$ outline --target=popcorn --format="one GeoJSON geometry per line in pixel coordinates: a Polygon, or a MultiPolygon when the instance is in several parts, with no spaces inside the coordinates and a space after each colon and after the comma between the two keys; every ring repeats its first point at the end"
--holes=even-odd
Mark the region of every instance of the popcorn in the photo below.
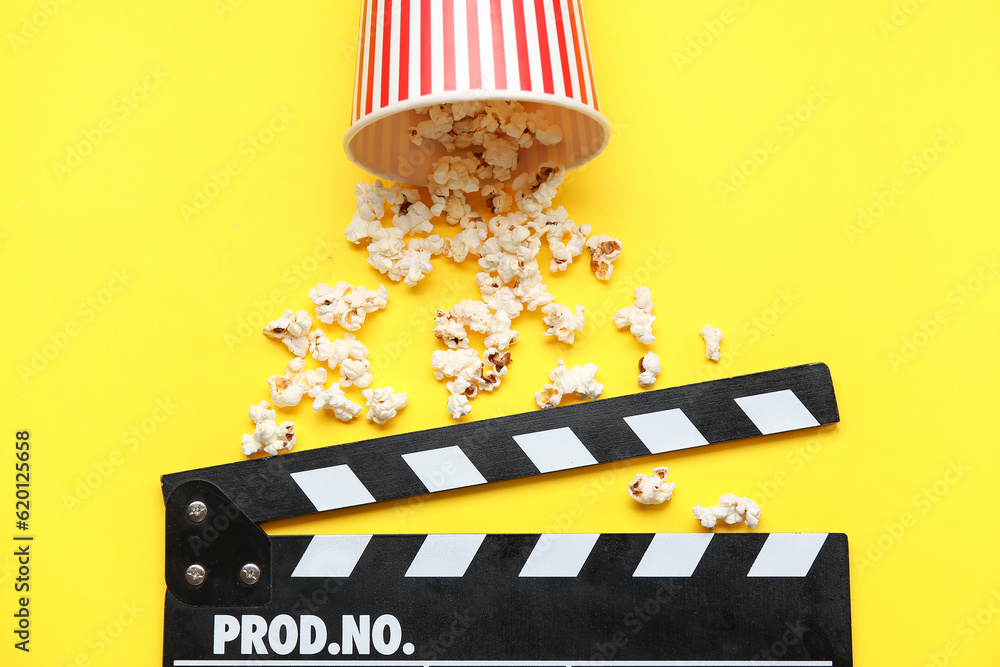
{"type": "Polygon", "coordinates": [[[392,387],[384,387],[375,389],[364,389],[362,393],[365,399],[368,410],[366,414],[367,419],[381,425],[398,414],[396,413],[406,406],[408,401],[408,396],[406,392],[396,393],[392,387]]]}
{"type": "Polygon", "coordinates": [[[509,315],[503,311],[498,311],[491,316],[486,332],[484,343],[488,348],[495,348],[499,350],[505,350],[518,341],[519,333],[511,328],[512,321],[509,315]]]}
{"type": "MultiPolygon", "coordinates": [[[[386,274],[393,269],[395,264],[403,259],[403,251],[405,247],[402,230],[395,228],[380,228],[373,234],[371,242],[368,246],[368,263],[382,274],[386,274]]],[[[398,281],[399,277],[394,279],[398,281]]],[[[396,275],[399,275],[397,270],[396,275]]]]}
{"type": "Polygon", "coordinates": [[[665,481],[670,471],[665,467],[658,467],[653,469],[652,475],[637,474],[628,487],[629,495],[638,502],[644,504],[660,504],[671,499],[676,483],[665,481]]]}
{"type": "Polygon", "coordinates": [[[558,406],[563,396],[567,395],[576,394],[584,398],[594,399],[599,398],[603,391],[604,385],[596,380],[596,373],[600,370],[598,366],[592,363],[567,368],[562,359],[558,359],[556,368],[549,373],[549,378],[552,384],[546,384],[543,389],[535,394],[536,404],[543,409],[558,406]]]}
{"type": "Polygon", "coordinates": [[[652,315],[653,306],[650,289],[641,285],[634,290],[634,302],[631,306],[617,310],[612,318],[616,327],[620,329],[629,326],[631,332],[639,342],[645,345],[650,345],[656,340],[652,332],[652,326],[657,316],[652,315]]]}
{"type": "Polygon", "coordinates": [[[276,407],[291,407],[299,404],[303,395],[308,394],[313,397],[322,389],[327,380],[327,372],[325,368],[310,370],[305,370],[305,358],[295,357],[287,364],[285,375],[273,375],[267,380],[269,387],[272,401],[276,407]]]}
{"type": "Polygon", "coordinates": [[[512,319],[516,318],[524,308],[511,287],[507,286],[497,277],[484,272],[476,273],[475,280],[483,299],[492,310],[505,312],[512,319]]]}
{"type": "Polygon", "coordinates": [[[439,308],[435,318],[435,326],[433,330],[434,337],[441,339],[449,348],[468,348],[469,344],[468,336],[463,322],[449,312],[439,308]]]}
{"type": "MultiPolygon", "coordinates": [[[[562,129],[547,118],[543,109],[528,113],[519,101],[474,101],[432,106],[417,110],[418,113],[426,113],[429,117],[410,129],[410,141],[419,147],[426,140],[438,141],[450,154],[457,149],[473,148],[470,154],[476,161],[475,167],[471,170],[478,178],[508,181],[517,166],[520,149],[531,147],[536,140],[545,145],[554,145],[563,139],[562,129]]],[[[440,183],[440,178],[435,174],[433,180],[440,183]]]]}
{"type": "Polygon", "coordinates": [[[730,525],[738,523],[743,519],[749,528],[753,529],[758,526],[762,511],[760,507],[751,499],[747,497],[740,497],[734,494],[725,494],[720,496],[718,504],[707,508],[700,505],[693,506],[693,515],[705,528],[714,529],[719,519],[730,525]]]}
{"type": "Polygon", "coordinates": [[[543,210],[550,207],[557,192],[557,187],[561,184],[564,177],[564,171],[560,166],[553,163],[542,163],[535,174],[522,173],[514,179],[512,186],[516,192],[514,198],[519,210],[531,217],[538,217],[543,210]]]}
{"type": "Polygon", "coordinates": [[[436,379],[440,381],[446,378],[462,378],[471,384],[477,384],[482,377],[484,363],[476,349],[450,349],[448,350],[437,350],[432,353],[431,364],[436,379]]]}
{"type": "Polygon", "coordinates": [[[440,157],[433,165],[429,181],[429,188],[432,194],[445,196],[454,191],[467,193],[479,191],[479,180],[474,174],[477,168],[477,160],[470,155],[464,158],[448,155],[440,157]]]}
{"type": "Polygon", "coordinates": [[[338,385],[334,385],[330,388],[314,394],[313,411],[317,413],[325,409],[333,411],[335,417],[339,420],[344,422],[348,422],[356,418],[360,411],[362,406],[348,399],[343,390],[338,385]]]}
{"type": "Polygon", "coordinates": [[[614,267],[612,263],[620,257],[622,249],[622,244],[620,240],[604,234],[600,234],[591,238],[586,242],[591,254],[591,269],[599,279],[609,280],[613,272],[614,267]]]}
{"type": "Polygon", "coordinates": [[[308,344],[307,335],[312,325],[312,320],[306,311],[300,310],[295,313],[291,309],[285,310],[279,319],[270,322],[263,330],[264,335],[274,339],[280,339],[292,353],[299,357],[304,357],[308,350],[308,344]]]}
{"type": "Polygon", "coordinates": [[[472,215],[472,207],[467,202],[465,194],[462,190],[442,194],[432,191],[431,194],[432,205],[429,211],[433,217],[438,217],[444,215],[445,221],[452,225],[458,224],[466,217],[472,215]]]}
{"type": "Polygon", "coordinates": [[[412,288],[429,273],[433,270],[431,246],[426,239],[412,239],[401,251],[398,258],[394,261],[386,272],[387,276],[395,282],[403,281],[406,286],[412,288]]]}
{"type": "Polygon", "coordinates": [[[464,261],[470,253],[477,256],[484,255],[484,244],[489,234],[486,221],[480,216],[472,215],[463,218],[460,222],[462,230],[452,239],[450,257],[455,261],[460,263],[464,261]]]}
{"type": "Polygon", "coordinates": [[[513,204],[513,197],[509,194],[500,185],[487,185],[482,189],[481,194],[486,200],[487,206],[492,213],[500,215],[509,212],[513,204]]]}
{"type": "Polygon", "coordinates": [[[463,393],[450,393],[446,404],[447,410],[452,417],[456,420],[460,420],[464,416],[470,413],[472,408],[469,402],[469,398],[463,393]]]}
{"type": "Polygon", "coordinates": [[[599,398],[603,391],[604,385],[596,380],[596,373],[600,370],[598,366],[592,363],[588,363],[581,366],[577,365],[568,369],[560,358],[556,368],[549,373],[549,379],[561,395],[576,394],[584,398],[593,399],[599,398]]]}
{"type": "Polygon", "coordinates": [[[472,300],[464,299],[450,308],[450,313],[459,320],[468,326],[472,330],[479,333],[486,333],[490,323],[490,312],[488,306],[484,302],[472,300]]]}
{"type": "Polygon", "coordinates": [[[541,308],[544,314],[543,323],[550,328],[542,335],[556,337],[559,341],[569,344],[573,343],[575,339],[575,331],[582,331],[585,321],[583,313],[585,308],[579,305],[575,306],[575,313],[569,308],[553,302],[541,308]]]}
{"type": "Polygon", "coordinates": [[[369,241],[377,229],[381,228],[380,220],[384,216],[386,199],[392,195],[391,191],[385,188],[379,179],[372,186],[360,181],[355,187],[355,192],[357,199],[357,211],[349,224],[345,234],[350,242],[356,244],[369,241]]]}
{"type": "Polygon", "coordinates": [[[546,384],[542,390],[535,393],[534,397],[536,404],[540,409],[545,409],[558,406],[561,400],[562,396],[554,386],[550,384],[546,384]]]}
{"type": "Polygon", "coordinates": [[[256,405],[251,405],[249,411],[249,417],[256,424],[253,434],[244,434],[241,443],[241,450],[244,455],[250,456],[262,450],[273,456],[282,450],[291,450],[296,441],[293,422],[289,421],[282,422],[279,426],[275,421],[276,411],[270,408],[268,401],[263,401],[256,405]]]}
{"type": "Polygon", "coordinates": [[[486,391],[491,391],[499,386],[501,379],[507,375],[509,365],[511,364],[511,356],[509,352],[502,352],[496,348],[488,348],[483,354],[483,364],[480,384],[482,389],[486,391]]]}
{"type": "Polygon", "coordinates": [[[359,360],[357,359],[349,358],[342,361],[339,365],[339,372],[341,377],[339,381],[340,385],[345,388],[353,385],[362,388],[367,387],[372,383],[373,379],[370,361],[366,359],[359,360]]]}
{"type": "Polygon", "coordinates": [[[344,281],[340,281],[333,287],[323,283],[319,283],[309,291],[309,297],[316,306],[317,319],[326,324],[331,324],[336,320],[341,327],[348,331],[357,331],[364,322],[367,314],[385,309],[388,299],[388,292],[383,285],[376,290],[370,290],[362,286],[355,287],[344,281]]]}
{"type": "Polygon", "coordinates": [[[721,357],[720,347],[723,336],[723,332],[719,329],[707,323],[699,332],[701,336],[704,340],[706,345],[706,357],[714,361],[719,361],[721,357]]]}
{"type": "Polygon", "coordinates": [[[653,352],[648,352],[639,360],[639,367],[640,373],[637,379],[640,386],[645,387],[653,386],[661,370],[659,355],[653,352]]]}
{"type": "Polygon", "coordinates": [[[524,308],[532,311],[545,306],[554,302],[554,297],[548,290],[547,285],[541,282],[541,273],[537,272],[526,277],[515,281],[513,290],[516,298],[520,300],[524,308]]]}
{"type": "Polygon", "coordinates": [[[391,223],[406,235],[411,235],[419,233],[430,233],[434,230],[430,221],[434,217],[429,207],[421,201],[420,193],[417,189],[404,187],[396,183],[391,190],[392,196],[389,200],[394,215],[391,223]]]}

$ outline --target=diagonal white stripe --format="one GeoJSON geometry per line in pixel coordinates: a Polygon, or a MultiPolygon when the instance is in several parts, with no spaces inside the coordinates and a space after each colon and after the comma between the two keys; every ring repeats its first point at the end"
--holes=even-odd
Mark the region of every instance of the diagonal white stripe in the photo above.
{"type": "Polygon", "coordinates": [[[710,444],[680,408],[626,417],[623,419],[651,453],[661,453],[710,444]]]}
{"type": "Polygon", "coordinates": [[[409,67],[407,99],[414,99],[420,95],[421,87],[421,35],[420,31],[421,21],[421,3],[417,2],[410,3],[409,67]]]}
{"type": "Polygon", "coordinates": [[[430,3],[431,60],[431,93],[437,93],[444,91],[444,43],[443,6],[441,0],[430,3]]]}
{"type": "Polygon", "coordinates": [[[734,400],[744,412],[764,435],[783,432],[805,428],[819,426],[819,423],[791,390],[786,389],[738,398],[734,400]]]}
{"type": "Polygon", "coordinates": [[[501,13],[503,25],[502,37],[504,44],[504,54],[507,90],[522,90],[520,79],[518,60],[513,2],[519,2],[523,0],[501,0],[501,13]]]}
{"type": "Polygon", "coordinates": [[[514,436],[516,442],[540,472],[544,473],[597,464],[596,460],[569,427],[560,428],[514,436]]]}
{"type": "Polygon", "coordinates": [[[546,26],[549,52],[549,61],[548,66],[552,74],[554,95],[568,96],[565,89],[558,38],[554,4],[551,0],[543,0],[544,18],[546,26]]]}
{"type": "Polygon", "coordinates": [[[691,577],[701,560],[713,537],[712,533],[677,533],[675,534],[655,534],[650,544],[633,574],[634,577],[691,577]]]}
{"type": "MultiPolygon", "coordinates": [[[[472,2],[476,0],[454,0],[453,15],[455,62],[455,84],[457,90],[468,90],[469,86],[468,19],[466,2],[472,2]]],[[[448,3],[452,0],[444,0],[448,3]]]]}
{"type": "Polygon", "coordinates": [[[399,102],[399,84],[401,29],[401,0],[388,0],[392,2],[391,21],[389,79],[388,99],[383,101],[383,105],[399,102]]]}
{"type": "Polygon", "coordinates": [[[469,0],[477,3],[477,11],[479,35],[479,45],[482,89],[496,90],[496,79],[494,67],[493,44],[490,15],[491,9],[489,0],[469,0]]]}
{"type": "MultiPolygon", "coordinates": [[[[524,8],[525,30],[532,89],[533,92],[544,93],[544,86],[540,48],[540,42],[536,20],[535,8],[533,2],[524,2],[524,8]]],[[[525,82],[522,82],[522,90],[523,88],[525,82]]],[[[515,0],[516,3],[523,0],[515,0]]]]}
{"type": "Polygon", "coordinates": [[[318,511],[323,511],[377,502],[347,464],[290,473],[291,477],[309,499],[318,511]]]}
{"type": "Polygon", "coordinates": [[[385,36],[384,10],[385,4],[392,0],[373,0],[372,4],[376,6],[372,10],[376,12],[375,25],[376,29],[375,36],[375,49],[371,59],[374,75],[372,87],[373,99],[372,106],[373,112],[381,107],[383,102],[381,98],[383,61],[383,47],[385,36]]]}
{"type": "Polygon", "coordinates": [[[296,565],[290,577],[349,577],[352,573],[373,535],[316,535],[312,539],[302,557],[296,565]]]}
{"type": "Polygon", "coordinates": [[[425,539],[406,572],[405,577],[463,577],[485,538],[485,534],[429,534],[425,539]]]}
{"type": "Polygon", "coordinates": [[[747,576],[752,577],[806,577],[829,534],[824,533],[771,533],[767,538],[747,576]]]}
{"type": "Polygon", "coordinates": [[[520,572],[518,577],[577,577],[597,541],[599,534],[542,534],[520,572]]]}
{"type": "Polygon", "coordinates": [[[450,446],[426,451],[403,454],[402,458],[418,477],[428,491],[434,492],[487,483],[482,475],[458,446],[450,446]]]}

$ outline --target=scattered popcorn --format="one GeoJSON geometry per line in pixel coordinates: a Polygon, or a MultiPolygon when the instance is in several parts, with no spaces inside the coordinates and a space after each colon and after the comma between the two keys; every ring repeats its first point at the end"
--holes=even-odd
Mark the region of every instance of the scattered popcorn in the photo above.
{"type": "Polygon", "coordinates": [[[263,333],[270,338],[280,339],[293,354],[299,357],[304,357],[308,350],[308,341],[307,336],[312,325],[312,320],[306,311],[300,310],[295,313],[290,309],[284,311],[280,318],[271,322],[263,329],[263,333]]]}
{"type": "Polygon", "coordinates": [[[327,380],[327,372],[325,368],[310,370],[305,370],[305,359],[301,357],[295,357],[287,364],[285,375],[273,375],[267,380],[269,387],[272,401],[276,407],[291,407],[299,404],[303,395],[308,394],[313,397],[322,389],[327,380]]]}
{"type": "Polygon", "coordinates": [[[472,300],[464,299],[450,308],[451,314],[465,324],[472,330],[478,333],[486,333],[490,322],[490,312],[488,306],[484,302],[472,300]]]}
{"type": "Polygon", "coordinates": [[[321,362],[326,361],[329,368],[334,371],[345,359],[365,360],[369,354],[368,348],[363,344],[351,333],[345,333],[344,338],[330,341],[326,334],[319,329],[309,333],[309,351],[313,358],[321,362]]]}
{"type": "Polygon", "coordinates": [[[670,471],[665,467],[656,467],[651,475],[637,474],[633,482],[629,484],[628,489],[630,496],[639,503],[646,504],[660,504],[671,499],[673,491],[676,485],[674,482],[665,482],[666,478],[670,471]]]}
{"type": "Polygon", "coordinates": [[[500,185],[487,185],[482,189],[481,194],[486,200],[487,206],[492,213],[499,215],[505,214],[510,211],[513,204],[513,197],[508,193],[500,185]]]}
{"type": "Polygon", "coordinates": [[[483,366],[481,376],[481,388],[486,391],[491,391],[499,386],[501,379],[507,375],[509,365],[511,364],[511,357],[510,352],[502,352],[496,348],[491,347],[486,350],[483,355],[483,366]]]}
{"type": "Polygon", "coordinates": [[[446,404],[447,410],[452,417],[456,420],[460,420],[464,416],[471,412],[471,407],[468,396],[463,393],[450,393],[446,404]]]}
{"type": "Polygon", "coordinates": [[[634,302],[631,306],[617,310],[612,318],[616,327],[620,329],[629,326],[631,332],[639,342],[645,345],[650,345],[656,340],[652,332],[652,326],[657,317],[652,315],[653,305],[650,289],[641,285],[634,290],[634,302]]]}
{"type": "Polygon", "coordinates": [[[600,280],[610,280],[614,267],[612,263],[620,257],[622,250],[622,244],[620,240],[604,234],[600,234],[591,238],[586,242],[591,254],[591,269],[600,280]]]}
{"type": "Polygon", "coordinates": [[[573,343],[575,339],[575,332],[583,330],[585,319],[583,312],[585,308],[579,305],[575,306],[575,312],[568,307],[554,303],[550,303],[541,309],[545,316],[542,322],[550,328],[542,335],[556,337],[559,341],[569,344],[573,343]]]}
{"type": "Polygon", "coordinates": [[[317,413],[324,409],[332,410],[336,418],[341,421],[346,422],[353,420],[358,416],[362,406],[348,399],[343,390],[338,385],[333,385],[331,388],[323,390],[316,394],[313,403],[313,411],[317,413]]]}
{"type": "Polygon", "coordinates": [[[511,319],[515,319],[523,309],[523,305],[512,288],[506,285],[497,277],[484,272],[476,273],[475,280],[483,299],[493,311],[501,311],[507,314],[511,319]]]}
{"type": "Polygon", "coordinates": [[[470,384],[477,384],[482,377],[484,361],[480,358],[478,351],[474,349],[463,348],[462,349],[437,350],[432,353],[431,364],[436,379],[440,381],[446,378],[462,378],[470,384]]]}
{"type": "Polygon", "coordinates": [[[339,381],[340,385],[345,388],[353,385],[362,388],[368,387],[373,382],[373,375],[371,372],[371,365],[369,360],[365,359],[360,360],[351,358],[347,358],[339,364],[339,372],[341,377],[339,381]]]}
{"type": "Polygon", "coordinates": [[[485,333],[484,344],[489,348],[495,348],[499,350],[506,350],[512,345],[517,342],[519,336],[518,331],[511,329],[512,321],[509,315],[503,311],[499,311],[492,314],[485,333]]]}
{"type": "Polygon", "coordinates": [[[723,332],[719,329],[707,323],[699,332],[701,336],[704,340],[706,345],[706,357],[714,361],[719,361],[721,357],[720,347],[723,336],[723,332]]]}
{"type": "Polygon", "coordinates": [[[365,399],[368,410],[366,414],[367,419],[381,425],[398,414],[396,413],[407,405],[408,397],[406,392],[396,393],[392,387],[383,387],[375,389],[364,389],[362,393],[365,399]]]}
{"type": "Polygon", "coordinates": [[[462,263],[471,254],[478,256],[484,255],[484,243],[488,237],[489,233],[486,221],[481,216],[472,215],[464,218],[459,223],[463,229],[452,239],[450,257],[456,262],[462,263]]]}
{"type": "Polygon", "coordinates": [[[552,384],[546,384],[543,389],[535,394],[536,404],[542,409],[558,406],[563,396],[567,395],[576,394],[584,398],[594,399],[599,398],[603,391],[604,385],[596,380],[596,373],[600,370],[598,366],[592,363],[588,363],[581,366],[566,367],[562,359],[558,359],[556,368],[549,373],[549,378],[552,384]]]}
{"type": "Polygon", "coordinates": [[[381,228],[380,220],[384,216],[386,199],[392,195],[391,191],[385,188],[380,180],[376,180],[374,184],[370,185],[360,182],[355,186],[355,192],[357,199],[357,211],[349,224],[345,234],[350,242],[355,244],[370,241],[375,231],[381,228]]]}
{"type": "Polygon", "coordinates": [[[367,314],[385,309],[388,299],[388,292],[383,285],[376,290],[370,290],[362,286],[355,287],[342,280],[333,287],[321,282],[309,290],[309,297],[316,306],[317,319],[326,324],[331,324],[335,321],[347,331],[357,331],[364,322],[367,314]]]}
{"type": "MultiPolygon", "coordinates": [[[[403,232],[396,228],[380,228],[373,234],[371,242],[368,246],[368,263],[383,275],[393,271],[396,264],[404,259],[403,252],[405,245],[403,232]]],[[[398,275],[397,269],[394,274],[398,275]]]]}
{"type": "Polygon", "coordinates": [[[648,352],[639,360],[639,367],[640,373],[637,379],[640,386],[645,387],[653,386],[661,370],[660,359],[659,355],[653,352],[648,352]]]}
{"type": "Polygon", "coordinates": [[[544,409],[558,406],[561,400],[562,396],[554,386],[550,384],[546,384],[543,389],[534,395],[535,401],[539,408],[544,409]]]}
{"type": "Polygon", "coordinates": [[[420,193],[417,189],[404,187],[396,183],[391,190],[392,195],[389,200],[393,214],[392,224],[406,235],[412,235],[418,233],[430,233],[434,230],[430,219],[434,217],[430,208],[421,200],[420,193]]]}
{"type": "Polygon", "coordinates": [[[270,409],[268,401],[263,401],[257,405],[251,405],[249,411],[249,417],[255,424],[254,433],[242,435],[241,450],[244,455],[250,456],[262,450],[273,456],[282,450],[291,450],[296,441],[293,422],[287,421],[277,424],[275,420],[276,414],[275,410],[270,409]]]}
{"type": "Polygon", "coordinates": [[[734,524],[744,520],[747,526],[752,529],[758,526],[762,511],[760,507],[751,499],[747,497],[740,497],[734,494],[725,494],[720,497],[717,505],[707,508],[697,504],[693,509],[693,515],[695,519],[699,520],[702,526],[713,530],[720,518],[727,524],[734,524]]]}
{"type": "Polygon", "coordinates": [[[512,186],[516,192],[514,198],[519,210],[531,217],[537,217],[546,209],[550,207],[557,193],[557,189],[564,177],[564,172],[561,166],[551,163],[543,163],[535,174],[522,173],[513,181],[512,186]]]}
{"type": "Polygon", "coordinates": [[[556,368],[549,373],[549,379],[557,390],[563,395],[576,394],[584,398],[593,399],[599,398],[603,391],[604,385],[596,380],[596,374],[600,368],[595,364],[588,363],[581,366],[577,365],[568,369],[560,358],[556,368]]]}

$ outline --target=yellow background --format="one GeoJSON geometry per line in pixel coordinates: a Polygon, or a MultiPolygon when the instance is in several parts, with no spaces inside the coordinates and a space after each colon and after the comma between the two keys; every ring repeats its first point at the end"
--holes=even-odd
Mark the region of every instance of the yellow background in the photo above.
{"type": "MultiPolygon", "coordinates": [[[[605,154],[569,177],[558,198],[576,220],[622,238],[626,249],[609,284],[598,283],[583,261],[547,281],[560,302],[586,305],[591,325],[571,348],[544,337],[539,313],[523,314],[512,373],[498,393],[476,398],[471,419],[527,411],[555,360],[599,363],[607,397],[637,391],[635,365],[644,348],[607,321],[635,284],[647,284],[654,294],[661,387],[818,361],[831,367],[843,422],[818,432],[781,435],[556,475],[266,526],[272,532],[560,531],[574,502],[583,509],[568,531],[697,531],[689,509],[731,490],[760,500],[765,531],[844,531],[851,537],[855,657],[858,665],[986,664],[1000,653],[1000,622],[986,606],[1000,590],[995,522],[1000,281],[994,277],[998,232],[1000,9],[996,2],[723,0],[630,3],[589,0],[587,10],[599,92],[615,134],[605,154]],[[678,489],[667,506],[641,508],[624,493],[631,476],[665,463],[678,489]],[[707,362],[698,329],[708,321],[726,331],[722,363],[707,362]],[[859,208],[878,214],[859,225],[859,208]]],[[[342,235],[353,208],[353,184],[367,175],[346,160],[341,147],[352,96],[358,9],[355,1],[285,3],[191,0],[170,3],[7,0],[0,11],[0,248],[3,355],[0,540],[13,545],[13,440],[18,428],[32,433],[32,652],[13,651],[13,546],[0,548],[0,662],[6,665],[158,665],[163,600],[161,473],[239,460],[248,404],[267,398],[265,380],[290,358],[283,345],[259,335],[259,322],[288,307],[312,310],[307,288],[319,281],[386,285],[342,235]],[[199,215],[185,219],[180,210],[232,160],[240,170],[199,215]],[[276,110],[293,116],[254,157],[240,146],[270,124],[276,110]],[[88,141],[93,149],[68,171],[55,166],[88,141]]],[[[475,295],[472,263],[457,267],[443,262],[416,290],[389,283],[390,305],[360,331],[375,360],[377,382],[410,391],[411,403],[386,429],[314,415],[306,404],[281,413],[296,421],[300,450],[447,424],[446,391],[429,373],[431,308],[475,295]]]]}

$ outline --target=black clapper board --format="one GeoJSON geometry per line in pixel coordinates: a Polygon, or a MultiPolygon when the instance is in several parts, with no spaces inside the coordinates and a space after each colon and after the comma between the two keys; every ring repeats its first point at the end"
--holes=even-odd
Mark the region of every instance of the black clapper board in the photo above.
{"type": "Polygon", "coordinates": [[[166,584],[163,665],[181,667],[273,665],[530,666],[852,666],[848,547],[846,535],[821,533],[489,534],[267,536],[258,522],[435,492],[838,422],[839,413],[828,367],[811,364],[731,378],[165,475],[161,482],[166,505],[166,584]],[[206,576],[195,586],[184,576],[191,565],[201,565],[206,576]],[[188,506],[197,500],[208,508],[200,522],[189,517],[188,506]]]}

